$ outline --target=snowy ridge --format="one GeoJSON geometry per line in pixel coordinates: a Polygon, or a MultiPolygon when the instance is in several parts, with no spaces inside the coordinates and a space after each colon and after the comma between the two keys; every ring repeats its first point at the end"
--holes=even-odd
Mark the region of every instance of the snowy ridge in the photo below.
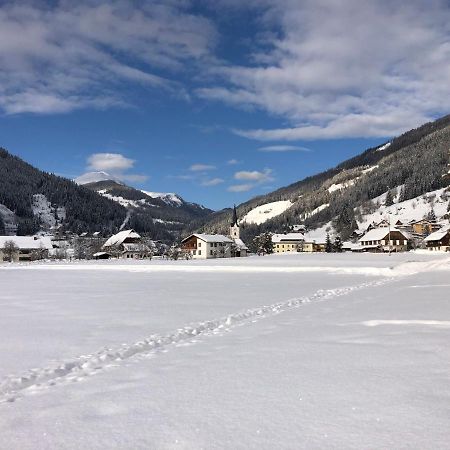
{"type": "Polygon", "coordinates": [[[354,286],[324,290],[319,290],[311,296],[293,299],[258,308],[253,308],[217,319],[183,327],[170,334],[164,336],[154,335],[131,344],[125,344],[116,349],[103,349],[94,354],[84,355],[51,367],[30,370],[24,374],[16,376],[12,375],[7,377],[0,384],[0,403],[13,402],[19,398],[22,391],[29,390],[38,391],[61,383],[79,381],[113,365],[139,355],[153,354],[169,346],[185,341],[191,341],[197,337],[226,332],[236,326],[251,320],[266,318],[309,302],[326,300],[348,294],[354,291],[373,286],[383,285],[392,279],[386,279],[364,283],[354,286]]]}
{"type": "Polygon", "coordinates": [[[153,192],[142,190],[140,191],[152,198],[158,198],[165,202],[166,204],[171,205],[181,206],[184,202],[177,194],[173,193],[165,193],[153,192]]]}

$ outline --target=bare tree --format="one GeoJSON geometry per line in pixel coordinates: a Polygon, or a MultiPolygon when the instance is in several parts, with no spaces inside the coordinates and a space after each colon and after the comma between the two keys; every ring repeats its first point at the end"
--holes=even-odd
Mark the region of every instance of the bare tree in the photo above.
{"type": "Polygon", "coordinates": [[[15,256],[16,255],[17,255],[19,251],[19,247],[17,246],[13,240],[9,240],[4,243],[4,245],[2,251],[4,256],[4,260],[11,262],[12,262],[15,256]]]}

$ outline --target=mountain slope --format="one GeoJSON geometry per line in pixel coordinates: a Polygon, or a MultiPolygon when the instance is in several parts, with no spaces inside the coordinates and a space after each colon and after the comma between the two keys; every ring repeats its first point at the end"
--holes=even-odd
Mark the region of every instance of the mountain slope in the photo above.
{"type": "Polygon", "coordinates": [[[86,188],[79,186],[70,180],[47,173],[35,168],[17,157],[10,154],[4,149],[0,148],[0,214],[4,224],[7,218],[10,233],[15,231],[19,234],[31,234],[43,228],[48,228],[52,225],[63,225],[65,229],[76,232],[89,231],[101,231],[108,233],[118,229],[126,218],[126,209],[86,188]]]}
{"type": "Polygon", "coordinates": [[[119,183],[113,180],[105,180],[86,184],[85,187],[127,208],[131,214],[130,223],[136,230],[150,223],[156,226],[163,227],[169,232],[176,236],[191,222],[197,220],[205,220],[212,212],[212,211],[197,204],[187,202],[177,195],[172,193],[160,193],[144,191],[119,183]]]}
{"type": "MultiPolygon", "coordinates": [[[[376,209],[376,205],[371,205],[371,200],[395,188],[402,188],[401,200],[408,200],[429,192],[445,187],[449,184],[448,177],[443,179],[442,175],[447,172],[448,154],[450,147],[450,115],[405,133],[382,146],[371,148],[331,169],[287,186],[265,195],[259,196],[238,206],[239,217],[254,213],[258,207],[275,202],[290,201],[292,205],[281,213],[259,224],[251,224],[247,219],[243,232],[245,238],[249,240],[258,233],[264,231],[282,231],[286,226],[287,222],[291,224],[304,223],[311,229],[318,228],[333,220],[338,232],[348,236],[356,225],[356,217],[362,208],[376,209]]],[[[231,217],[231,210],[224,210],[213,215],[207,223],[199,226],[200,230],[207,232],[225,232],[231,217]]]]}

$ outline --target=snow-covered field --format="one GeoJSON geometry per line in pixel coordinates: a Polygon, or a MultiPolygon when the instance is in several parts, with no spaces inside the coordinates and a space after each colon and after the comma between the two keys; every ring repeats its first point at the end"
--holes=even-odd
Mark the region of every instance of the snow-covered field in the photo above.
{"type": "Polygon", "coordinates": [[[243,217],[242,222],[245,223],[260,224],[264,223],[268,220],[273,218],[281,214],[291,207],[293,203],[289,200],[284,201],[278,201],[265,204],[259,206],[251,210],[243,217]]]}
{"type": "Polygon", "coordinates": [[[104,262],[0,265],[0,449],[106,448],[135,449],[249,449],[390,448],[449,449],[450,433],[450,258],[444,254],[405,253],[391,256],[366,254],[301,254],[205,261],[104,262]]]}

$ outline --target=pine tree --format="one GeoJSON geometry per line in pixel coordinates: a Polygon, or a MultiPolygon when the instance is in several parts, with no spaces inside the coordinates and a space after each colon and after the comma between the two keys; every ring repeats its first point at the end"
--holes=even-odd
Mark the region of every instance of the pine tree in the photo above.
{"type": "Polygon", "coordinates": [[[336,252],[342,252],[342,250],[343,244],[340,236],[338,235],[337,235],[333,243],[333,250],[336,252]]]}
{"type": "Polygon", "coordinates": [[[434,208],[431,208],[431,209],[428,214],[427,217],[428,220],[432,222],[436,222],[437,218],[435,213],[434,208]]]}
{"type": "Polygon", "coordinates": [[[393,194],[391,190],[388,190],[387,195],[386,193],[385,206],[387,206],[388,207],[394,205],[393,194]]]}
{"type": "Polygon", "coordinates": [[[333,252],[333,247],[329,233],[327,233],[326,238],[325,250],[328,254],[329,253],[333,252]]]}

